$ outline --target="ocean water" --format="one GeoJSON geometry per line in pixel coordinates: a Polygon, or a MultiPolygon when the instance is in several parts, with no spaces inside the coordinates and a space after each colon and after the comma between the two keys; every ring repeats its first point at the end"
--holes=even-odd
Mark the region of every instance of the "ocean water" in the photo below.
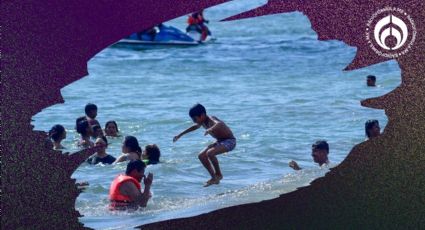
{"type": "MultiPolygon", "coordinates": [[[[338,41],[319,41],[307,17],[299,13],[281,14],[233,22],[218,22],[224,18],[260,5],[266,1],[236,1],[206,10],[205,15],[210,21],[209,26],[217,40],[211,43],[194,47],[173,47],[149,49],[130,49],[106,48],[88,62],[89,76],[62,89],[65,102],[48,108],[33,117],[35,129],[47,131],[55,124],[63,124],[67,130],[67,139],[63,142],[68,152],[76,151],[77,134],[74,130],[75,119],[84,114],[84,105],[90,102],[98,105],[98,119],[102,125],[109,120],[116,120],[122,135],[135,135],[142,146],[153,142],[161,148],[161,164],[148,167],[146,171],[155,174],[152,188],[153,196],[146,208],[133,212],[112,212],[107,209],[109,185],[116,175],[125,171],[126,164],[93,166],[83,163],[73,175],[78,181],[88,181],[91,185],[77,198],[76,207],[84,216],[80,219],[86,226],[98,229],[128,229],[141,224],[167,219],[195,215],[234,205],[271,199],[305,185],[326,173],[328,169],[320,169],[311,159],[311,144],[318,139],[326,139],[330,145],[330,160],[334,166],[343,161],[353,146],[365,140],[364,124],[367,119],[379,119],[382,128],[386,126],[387,119],[383,111],[360,107],[360,100],[385,94],[400,84],[400,71],[395,61],[386,62],[359,70],[347,72],[341,71],[353,59],[356,49],[338,41]],[[228,124],[238,140],[236,150],[218,157],[224,177],[220,185],[203,188],[203,183],[210,177],[197,158],[197,153],[214,140],[210,136],[204,137],[202,129],[188,134],[175,143],[171,142],[174,136],[192,124],[187,110],[198,101],[207,108],[208,114],[217,116],[228,124]],[[367,74],[377,75],[377,88],[366,87],[367,74]],[[289,160],[296,160],[305,170],[294,172],[288,165],[289,160]]],[[[115,157],[120,155],[122,138],[111,139],[107,152],[115,157]]],[[[186,17],[181,17],[165,24],[184,29],[186,17]]]]}

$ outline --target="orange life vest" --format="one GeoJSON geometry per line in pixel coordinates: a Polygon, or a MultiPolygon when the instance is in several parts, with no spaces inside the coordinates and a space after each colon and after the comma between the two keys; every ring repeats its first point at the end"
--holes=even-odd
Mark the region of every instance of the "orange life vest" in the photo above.
{"type": "Polygon", "coordinates": [[[114,180],[111,185],[109,193],[109,198],[111,201],[112,202],[122,202],[127,203],[131,201],[131,198],[121,193],[119,189],[121,184],[125,182],[129,181],[133,182],[136,186],[139,191],[141,189],[141,185],[140,184],[137,180],[132,177],[124,175],[118,175],[114,180]]]}
{"type": "Polygon", "coordinates": [[[198,19],[194,18],[193,16],[189,16],[188,20],[187,21],[188,24],[190,25],[194,25],[198,24],[198,19]]]}

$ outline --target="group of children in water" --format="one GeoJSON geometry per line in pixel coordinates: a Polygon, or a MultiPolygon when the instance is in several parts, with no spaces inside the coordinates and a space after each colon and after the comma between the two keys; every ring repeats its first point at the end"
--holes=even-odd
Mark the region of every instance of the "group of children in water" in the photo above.
{"type": "MultiPolygon", "coordinates": [[[[189,110],[189,115],[195,124],[185,130],[173,138],[173,142],[179,140],[183,135],[196,130],[202,127],[206,129],[204,135],[210,135],[216,139],[216,142],[207,146],[198,156],[199,159],[212,178],[206,182],[204,186],[209,186],[215,184],[219,184],[223,176],[220,169],[218,160],[216,156],[223,153],[232,151],[236,145],[236,140],[230,128],[222,121],[216,117],[207,115],[205,107],[198,103],[189,110]]],[[[146,177],[144,173],[146,165],[139,159],[134,160],[135,155],[130,152],[127,158],[130,158],[130,162],[127,166],[125,174],[117,176],[112,182],[109,193],[110,205],[110,210],[121,210],[136,209],[139,207],[145,207],[151,196],[150,192],[150,188],[153,181],[153,174],[149,173],[146,177]],[[141,190],[141,184],[142,178],[144,185],[143,193],[141,190]]],[[[125,151],[123,146],[123,152],[125,151]]]]}
{"type": "MultiPolygon", "coordinates": [[[[146,145],[143,151],[140,147],[137,138],[133,136],[125,136],[122,146],[122,155],[116,158],[106,153],[108,142],[107,137],[119,137],[118,124],[114,121],[107,121],[103,130],[96,119],[97,113],[97,106],[93,104],[86,104],[85,111],[86,116],[79,117],[76,121],[76,130],[80,134],[81,138],[78,144],[82,148],[99,147],[103,147],[86,161],[91,164],[111,164],[125,161],[129,161],[125,173],[116,177],[113,181],[110,188],[109,197],[111,202],[110,207],[113,210],[128,209],[136,209],[140,206],[144,208],[151,196],[150,189],[153,179],[152,172],[145,176],[144,171],[147,165],[159,163],[159,159],[161,154],[157,145],[153,144],[146,145]],[[141,183],[142,179],[145,186],[142,193],[141,188],[141,183]]],[[[209,145],[199,153],[198,158],[211,176],[204,186],[209,186],[215,184],[219,184],[223,178],[217,158],[217,155],[232,151],[236,145],[236,140],[230,128],[222,121],[216,117],[207,115],[205,107],[198,103],[189,110],[189,115],[194,123],[193,125],[174,137],[173,142],[179,140],[183,135],[196,130],[202,127],[206,130],[204,135],[210,135],[216,139],[214,143],[209,145]]],[[[314,162],[319,164],[319,166],[328,165],[329,144],[324,140],[318,140],[312,146],[312,155],[314,162]]],[[[48,134],[52,140],[54,149],[59,150],[64,148],[60,142],[66,138],[66,132],[63,126],[59,125],[54,125],[48,134]]],[[[370,139],[374,138],[380,135],[380,129],[378,120],[370,120],[365,123],[365,134],[370,139]]],[[[289,166],[295,170],[302,170],[295,161],[290,161],[289,166]]],[[[368,77],[367,86],[375,86],[376,78],[368,77]]]]}
{"type": "MultiPolygon", "coordinates": [[[[125,136],[122,146],[122,155],[117,159],[111,155],[107,154],[106,150],[108,146],[108,137],[113,138],[120,137],[117,123],[113,120],[106,122],[104,129],[101,128],[100,123],[96,120],[97,112],[97,106],[94,104],[88,103],[85,108],[85,116],[82,116],[76,119],[76,130],[80,135],[80,139],[77,144],[80,148],[101,147],[94,155],[87,159],[87,163],[92,164],[96,164],[100,163],[105,164],[110,164],[122,162],[128,160],[135,160],[139,159],[145,162],[145,164],[155,164],[159,163],[160,151],[157,145],[151,144],[145,146],[144,150],[140,148],[137,138],[133,136],[125,136]]],[[[49,132],[49,137],[51,138],[54,150],[60,150],[64,149],[61,143],[66,137],[66,130],[62,125],[58,124],[53,126],[49,132]]]]}
{"type": "MultiPolygon", "coordinates": [[[[110,164],[125,161],[129,161],[125,174],[117,176],[113,181],[110,188],[109,196],[111,203],[110,208],[114,210],[131,208],[144,207],[151,196],[149,191],[153,180],[153,174],[144,175],[144,170],[146,165],[159,163],[160,151],[157,145],[153,144],[146,145],[143,151],[139,145],[137,138],[133,136],[125,136],[122,146],[122,155],[116,158],[106,153],[108,142],[107,136],[112,137],[120,137],[116,121],[108,121],[103,131],[96,118],[97,114],[97,106],[89,103],[85,108],[85,115],[76,119],[76,130],[80,135],[80,139],[77,145],[83,148],[98,147],[102,147],[86,161],[91,164],[103,163],[110,164]],[[141,184],[142,178],[145,186],[143,193],[141,190],[141,184]]],[[[198,156],[199,159],[212,178],[206,182],[204,186],[209,186],[214,184],[218,184],[223,177],[216,156],[223,153],[232,151],[236,145],[236,140],[230,128],[222,121],[216,117],[207,115],[205,107],[198,103],[190,109],[189,115],[195,124],[185,130],[173,138],[174,143],[184,135],[202,127],[206,129],[204,135],[210,135],[216,139],[216,142],[207,146],[198,156]]],[[[55,125],[49,132],[49,136],[53,143],[53,149],[58,151],[65,148],[60,144],[66,137],[66,131],[62,125],[55,125]]]]}

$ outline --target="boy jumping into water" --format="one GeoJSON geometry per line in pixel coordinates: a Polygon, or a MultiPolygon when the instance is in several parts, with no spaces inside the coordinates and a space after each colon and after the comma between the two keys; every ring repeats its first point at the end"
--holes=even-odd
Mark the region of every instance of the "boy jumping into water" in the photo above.
{"type": "Polygon", "coordinates": [[[214,116],[207,116],[205,107],[198,103],[190,109],[189,114],[195,124],[190,127],[178,135],[174,137],[173,142],[176,142],[179,138],[185,134],[196,130],[202,126],[206,129],[204,135],[209,134],[217,140],[216,142],[210,145],[199,153],[198,157],[203,165],[207,170],[211,176],[211,179],[206,182],[205,187],[209,186],[213,184],[219,184],[220,180],[223,178],[216,155],[231,151],[235,148],[236,144],[236,140],[231,130],[225,123],[214,116]]]}

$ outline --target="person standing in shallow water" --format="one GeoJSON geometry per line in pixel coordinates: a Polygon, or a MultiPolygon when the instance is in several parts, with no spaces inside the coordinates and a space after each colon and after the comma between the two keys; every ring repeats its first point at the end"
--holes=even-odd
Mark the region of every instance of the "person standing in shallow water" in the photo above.
{"type": "Polygon", "coordinates": [[[61,141],[65,139],[66,137],[66,131],[64,127],[62,125],[58,124],[56,125],[55,125],[50,129],[49,134],[50,139],[53,141],[53,149],[56,150],[60,150],[65,148],[61,145],[61,141]]]}
{"type": "Polygon", "coordinates": [[[153,180],[153,174],[149,173],[147,177],[144,174],[145,169],[146,165],[140,160],[136,160],[130,162],[127,166],[125,175],[119,175],[115,178],[110,187],[109,195],[110,203],[109,210],[116,210],[137,209],[140,207],[146,207],[147,203],[151,196],[150,190],[153,180]],[[143,192],[141,192],[141,182],[144,177],[143,181],[145,186],[143,192]]]}
{"type": "MultiPolygon", "coordinates": [[[[312,146],[312,155],[314,162],[319,164],[320,167],[324,166],[329,164],[328,156],[329,152],[329,146],[327,142],[323,140],[318,140],[320,141],[316,141],[312,146]]],[[[299,170],[303,169],[294,161],[290,161],[292,162],[289,162],[289,166],[295,170],[299,170]]]]}
{"type": "Polygon", "coordinates": [[[367,139],[371,139],[380,136],[380,130],[379,121],[377,120],[368,120],[365,124],[365,133],[367,137],[367,139]]]}
{"type": "Polygon", "coordinates": [[[236,139],[230,129],[225,123],[214,116],[207,116],[205,107],[198,103],[190,109],[189,114],[195,124],[173,138],[173,142],[175,142],[185,134],[196,130],[202,126],[206,129],[204,136],[209,134],[217,140],[216,142],[210,145],[202,151],[198,156],[199,159],[212,178],[205,183],[205,187],[214,184],[218,184],[223,177],[219,165],[219,163],[216,156],[223,153],[232,151],[236,145],[236,139]]]}

